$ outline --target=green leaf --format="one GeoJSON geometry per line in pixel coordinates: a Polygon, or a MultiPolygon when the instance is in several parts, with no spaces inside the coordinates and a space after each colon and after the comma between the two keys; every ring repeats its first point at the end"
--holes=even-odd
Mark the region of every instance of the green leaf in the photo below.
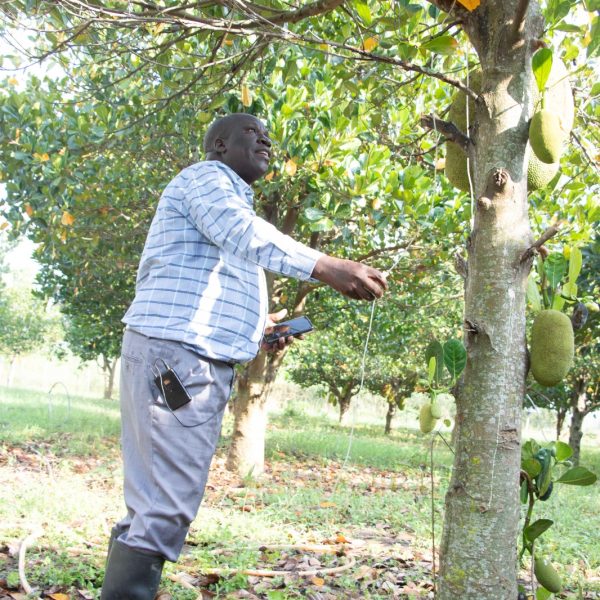
{"type": "Polygon", "coordinates": [[[526,472],[533,478],[540,474],[542,467],[541,463],[535,458],[531,457],[521,461],[521,469],[526,472]]]}
{"type": "Polygon", "coordinates": [[[577,246],[572,246],[570,251],[568,271],[568,279],[574,285],[581,271],[582,265],[582,254],[581,250],[577,246]]]}
{"type": "Polygon", "coordinates": [[[590,34],[590,43],[587,48],[587,57],[590,58],[598,54],[600,49],[600,19],[596,16],[593,22],[590,34]]]}
{"type": "Polygon", "coordinates": [[[444,357],[443,348],[440,342],[434,339],[427,347],[425,354],[425,358],[428,365],[430,364],[431,358],[435,358],[436,362],[435,383],[439,384],[443,376],[444,362],[444,357]]]}
{"type": "Polygon", "coordinates": [[[466,366],[467,353],[461,341],[457,339],[450,339],[443,346],[443,361],[450,374],[452,379],[456,379],[466,366]]]}
{"type": "Polygon", "coordinates": [[[552,67],[552,51],[548,48],[542,48],[535,52],[532,58],[532,70],[540,93],[543,92],[552,67]]]}
{"type": "Polygon", "coordinates": [[[538,586],[537,590],[536,591],[536,600],[546,600],[552,596],[552,592],[541,586],[538,586]]]}
{"type": "Polygon", "coordinates": [[[567,270],[567,261],[562,253],[551,253],[544,262],[544,271],[549,284],[552,289],[556,289],[563,278],[567,270]]]}
{"type": "Polygon", "coordinates": [[[521,461],[526,460],[533,457],[538,452],[540,448],[538,443],[534,440],[530,439],[522,445],[521,454],[521,461]]]}
{"type": "Polygon", "coordinates": [[[529,495],[528,490],[528,484],[527,480],[523,480],[520,487],[520,500],[523,504],[527,503],[529,495]]]}
{"type": "Polygon", "coordinates": [[[565,300],[562,296],[558,295],[556,295],[553,300],[551,309],[552,308],[553,310],[562,311],[563,308],[565,304],[565,300]]]}
{"type": "Polygon", "coordinates": [[[435,37],[422,44],[421,48],[428,51],[444,55],[454,55],[458,46],[458,41],[453,36],[447,35],[440,35],[442,36],[435,37]]]}
{"type": "Polygon", "coordinates": [[[428,381],[430,385],[433,383],[435,377],[436,371],[436,358],[437,357],[433,356],[429,359],[428,372],[428,381]]]}
{"type": "Polygon", "coordinates": [[[324,213],[321,209],[313,207],[308,207],[304,212],[305,218],[309,221],[317,221],[324,217],[324,213]]]}
{"type": "Polygon", "coordinates": [[[568,298],[577,298],[578,287],[576,283],[569,281],[562,286],[561,293],[562,296],[568,298]]]}
{"type": "Polygon", "coordinates": [[[593,473],[584,467],[579,466],[571,469],[564,473],[557,481],[557,482],[571,485],[586,486],[594,484],[597,480],[597,475],[593,473]]]}
{"type": "Polygon", "coordinates": [[[532,542],[553,525],[554,521],[547,519],[538,519],[533,523],[528,526],[524,531],[525,536],[528,540],[532,542]]]}
{"type": "Polygon", "coordinates": [[[367,3],[359,0],[355,0],[354,5],[357,12],[360,17],[366,25],[370,25],[372,22],[372,17],[370,9],[367,3]]]}
{"type": "Polygon", "coordinates": [[[573,453],[572,448],[567,444],[558,440],[555,444],[555,449],[556,455],[555,457],[558,462],[561,462],[571,457],[573,453]]]}
{"type": "Polygon", "coordinates": [[[527,289],[526,293],[527,299],[531,307],[534,312],[538,312],[542,310],[542,302],[537,283],[531,273],[527,281],[527,289]]]}

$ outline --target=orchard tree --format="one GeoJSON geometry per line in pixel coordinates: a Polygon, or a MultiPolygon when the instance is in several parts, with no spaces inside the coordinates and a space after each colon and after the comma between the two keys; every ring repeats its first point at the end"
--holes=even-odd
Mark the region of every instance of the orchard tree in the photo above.
{"type": "MultiPolygon", "coordinates": [[[[326,0],[296,5],[276,1],[259,4],[210,2],[191,5],[77,1],[35,2],[24,0],[2,7],[9,19],[37,18],[38,56],[61,51],[64,68],[89,73],[88,98],[103,94],[111,115],[121,88],[134,84],[139,100],[122,106],[123,128],[172,110],[173,101],[190,96],[196,113],[222,108],[227,100],[223,92],[236,86],[247,106],[250,94],[274,73],[295,90],[308,81],[316,63],[331,69],[322,91],[334,93],[334,104],[355,125],[360,145],[337,150],[355,155],[356,161],[344,165],[346,178],[353,180],[350,206],[365,208],[370,197],[361,187],[372,172],[370,145],[383,146],[402,167],[388,182],[391,188],[384,217],[393,226],[393,208],[419,223],[419,235],[431,228],[432,221],[454,203],[445,223],[446,235],[463,229],[468,255],[460,264],[465,280],[464,342],[469,356],[458,395],[455,464],[447,497],[438,591],[439,598],[516,598],[517,540],[519,514],[520,418],[527,366],[525,342],[525,286],[533,255],[553,231],[543,234],[551,219],[570,221],[577,235],[588,236],[600,211],[597,205],[597,174],[588,167],[595,129],[584,127],[598,118],[593,90],[584,87],[593,65],[584,63],[598,54],[598,17],[590,23],[591,31],[569,20],[570,2],[551,1],[542,9],[538,1],[436,0],[430,4],[326,0]],[[534,52],[556,39],[555,57],[574,62],[583,119],[573,133],[577,165],[561,165],[567,176],[585,170],[585,190],[578,179],[560,184],[548,201],[544,193],[527,198],[529,120],[533,116],[536,84],[531,68],[534,52]],[[470,197],[442,198],[426,172],[414,178],[415,163],[436,160],[440,132],[456,145],[453,159],[467,163],[470,197]],[[434,116],[419,120],[418,112],[444,112],[453,88],[465,95],[465,123],[444,121],[434,116]],[[416,181],[429,179],[430,194],[415,199],[416,181]],[[534,208],[538,241],[534,241],[527,215],[534,208]],[[435,131],[429,139],[418,126],[419,121],[435,131]],[[471,71],[477,64],[481,73],[478,85],[471,71]],[[574,39],[588,43],[584,53],[574,39]],[[544,211],[552,204],[557,207],[552,215],[544,211]],[[571,35],[553,35],[563,29],[571,35]],[[302,56],[291,53],[294,44],[302,56]]],[[[303,205],[302,217],[318,216],[313,233],[328,233],[334,248],[345,248],[357,233],[367,234],[368,214],[352,213],[353,227],[339,228],[327,213],[340,202],[333,193],[325,206],[303,205]]],[[[319,126],[310,110],[312,94],[305,100],[310,112],[297,114],[297,122],[319,126]]],[[[541,82],[550,58],[544,52],[534,71],[541,82]]],[[[45,152],[27,148],[24,153],[44,163],[45,152]]],[[[329,147],[320,140],[323,150],[321,166],[327,167],[329,147]]],[[[312,201],[327,197],[323,188],[314,190],[312,201]]],[[[299,164],[290,152],[287,173],[299,164]]],[[[334,124],[339,132],[349,125],[338,118],[334,124]]],[[[258,376],[248,378],[250,386],[260,385],[258,376]]],[[[63,98],[68,102],[73,90],[66,89],[63,98]]],[[[16,193],[10,199],[21,210],[16,193]]],[[[387,236],[374,240],[388,245],[387,236]]],[[[11,141],[20,143],[14,130],[11,141]]]]}
{"type": "Polygon", "coordinates": [[[57,336],[59,328],[56,316],[49,313],[45,302],[33,295],[29,288],[17,287],[0,289],[0,322],[2,326],[0,330],[0,353],[8,357],[9,361],[6,382],[7,387],[12,386],[12,376],[14,366],[19,357],[44,347],[49,348],[53,341],[57,341],[57,336]]]}

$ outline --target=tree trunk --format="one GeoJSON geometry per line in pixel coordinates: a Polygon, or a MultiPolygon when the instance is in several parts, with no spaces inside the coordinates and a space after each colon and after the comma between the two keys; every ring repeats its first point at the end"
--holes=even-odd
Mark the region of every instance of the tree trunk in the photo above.
{"type": "Polygon", "coordinates": [[[557,410],[556,429],[556,440],[559,442],[562,431],[567,412],[566,408],[561,407],[557,410]]]}
{"type": "Polygon", "coordinates": [[[7,374],[6,385],[9,389],[12,385],[14,372],[14,368],[16,364],[18,357],[17,353],[10,356],[7,374]]]}
{"type": "Polygon", "coordinates": [[[114,382],[116,370],[117,358],[112,359],[112,361],[107,358],[103,356],[104,385],[104,389],[103,398],[107,400],[111,400],[113,396],[114,386],[114,382]]]}
{"type": "Polygon", "coordinates": [[[396,414],[397,406],[395,402],[388,402],[388,409],[386,414],[385,429],[384,433],[388,436],[391,432],[391,425],[393,418],[396,414]]]}
{"type": "MultiPolygon", "coordinates": [[[[482,91],[472,118],[470,157],[474,187],[474,222],[467,246],[469,258],[465,294],[464,340],[469,356],[457,397],[456,450],[452,476],[446,497],[446,509],[440,555],[439,599],[444,600],[514,600],[517,596],[517,540],[519,524],[519,488],[521,415],[527,369],[525,334],[525,289],[531,262],[521,263],[520,258],[532,242],[527,214],[526,165],[525,153],[530,115],[532,79],[529,69],[531,50],[528,44],[512,45],[512,24],[518,1],[483,2],[475,12],[466,15],[464,27],[479,56],[483,73],[482,91]]],[[[531,1],[525,25],[526,38],[538,37],[541,30],[537,3],[531,1]]]]}
{"type": "Polygon", "coordinates": [[[342,397],[338,398],[339,416],[338,421],[340,425],[346,424],[346,420],[345,418],[347,414],[350,407],[352,396],[349,394],[344,394],[342,397]]]}
{"type": "Polygon", "coordinates": [[[276,354],[268,355],[264,352],[260,352],[255,359],[248,364],[243,373],[238,379],[237,392],[233,410],[234,414],[234,423],[231,443],[229,449],[227,461],[227,468],[241,476],[257,476],[263,473],[267,419],[267,404],[268,396],[285,352],[283,351],[276,354]]]}
{"type": "Polygon", "coordinates": [[[569,436],[569,445],[573,451],[571,459],[574,466],[578,466],[580,458],[581,442],[583,434],[582,427],[584,419],[587,413],[586,408],[586,402],[587,398],[585,380],[581,378],[577,380],[572,394],[571,409],[571,418],[569,436]]]}

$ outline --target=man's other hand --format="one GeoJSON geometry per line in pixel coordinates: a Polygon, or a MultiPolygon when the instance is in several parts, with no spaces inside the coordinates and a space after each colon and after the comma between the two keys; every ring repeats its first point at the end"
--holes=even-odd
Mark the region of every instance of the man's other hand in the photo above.
{"type": "Polygon", "coordinates": [[[324,255],[317,262],[312,273],[312,277],[321,281],[346,296],[353,299],[371,301],[380,298],[388,287],[385,275],[376,269],[363,264],[352,261],[324,255]]]}
{"type": "MultiPolygon", "coordinates": [[[[263,342],[261,344],[261,349],[268,352],[275,352],[283,349],[294,341],[294,336],[279,337],[276,341],[270,344],[263,342]]],[[[287,315],[287,309],[283,309],[279,311],[268,315],[264,333],[266,335],[273,332],[277,323],[287,315]]]]}

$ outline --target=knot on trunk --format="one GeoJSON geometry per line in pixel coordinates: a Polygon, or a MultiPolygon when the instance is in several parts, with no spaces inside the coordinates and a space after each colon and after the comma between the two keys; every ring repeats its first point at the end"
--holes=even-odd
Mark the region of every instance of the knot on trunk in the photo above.
{"type": "Polygon", "coordinates": [[[498,169],[493,172],[492,176],[492,180],[494,184],[498,191],[501,191],[505,187],[509,180],[510,176],[508,172],[504,169],[498,169]]]}

